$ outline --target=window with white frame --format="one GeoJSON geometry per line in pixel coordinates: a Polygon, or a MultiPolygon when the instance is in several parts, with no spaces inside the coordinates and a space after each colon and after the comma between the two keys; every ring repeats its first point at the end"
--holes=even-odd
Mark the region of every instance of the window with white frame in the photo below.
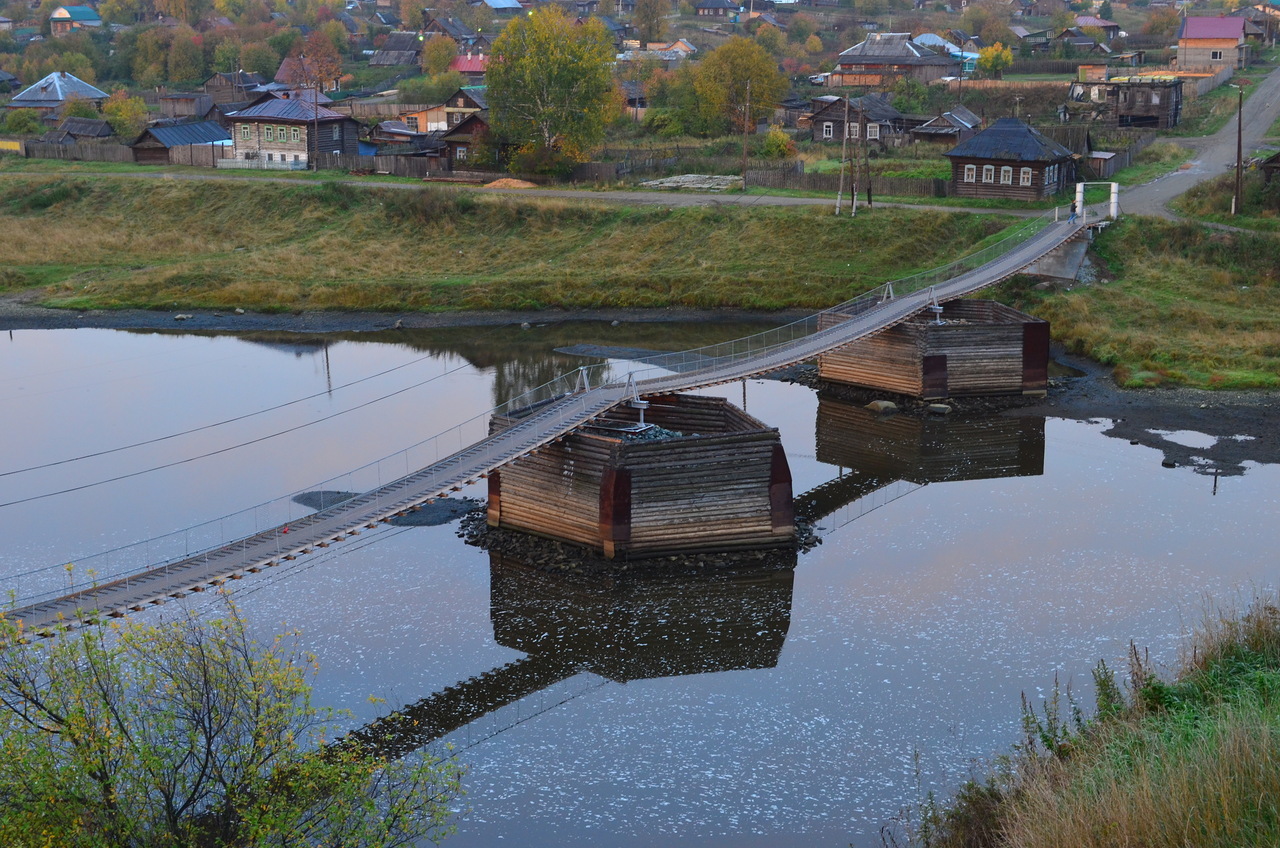
{"type": "Polygon", "coordinates": [[[963,181],[970,183],[976,182],[976,165],[966,165],[964,168],[964,176],[963,181]]]}
{"type": "Polygon", "coordinates": [[[240,125],[240,136],[241,140],[247,141],[251,139],[251,129],[250,125],[240,125]]]}
{"type": "Polygon", "coordinates": [[[341,139],[341,127],[339,124],[335,124],[332,128],[332,140],[337,141],[341,139]]]}
{"type": "Polygon", "coordinates": [[[860,138],[860,127],[858,123],[854,122],[849,124],[847,128],[848,138],[852,139],[856,139],[860,138]]]}
{"type": "Polygon", "coordinates": [[[1211,61],[1219,61],[1223,59],[1223,51],[1219,50],[1212,50],[1211,53],[1211,61]]]}
{"type": "Polygon", "coordinates": [[[833,138],[834,132],[833,123],[824,121],[822,131],[822,137],[825,139],[833,138]]]}
{"type": "Polygon", "coordinates": [[[982,183],[994,183],[995,179],[995,165],[984,165],[982,172],[982,183]]]}
{"type": "Polygon", "coordinates": [[[277,140],[284,143],[287,139],[287,132],[286,127],[280,125],[277,129],[277,140]]]}
{"type": "Polygon", "coordinates": [[[1012,185],[1012,178],[1013,170],[1011,166],[1002,166],[1000,170],[1000,183],[1003,185],[1012,185]]]}
{"type": "Polygon", "coordinates": [[[880,125],[873,123],[867,126],[867,136],[868,140],[877,140],[880,136],[880,125]]]}
{"type": "Polygon", "coordinates": [[[1020,178],[1019,182],[1020,186],[1028,187],[1032,185],[1032,169],[1029,167],[1022,167],[1020,170],[1020,178]]]}
{"type": "Polygon", "coordinates": [[[468,147],[464,145],[460,145],[456,148],[455,157],[458,161],[465,161],[467,158],[468,147]]]}
{"type": "Polygon", "coordinates": [[[417,132],[419,128],[419,122],[417,116],[408,116],[406,119],[406,124],[411,131],[417,132]]]}

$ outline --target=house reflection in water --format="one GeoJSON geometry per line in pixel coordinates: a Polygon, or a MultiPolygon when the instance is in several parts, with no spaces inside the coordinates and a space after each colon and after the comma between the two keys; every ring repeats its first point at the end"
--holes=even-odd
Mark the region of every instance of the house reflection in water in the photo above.
{"type": "Polygon", "coordinates": [[[776,666],[790,623],[795,553],[773,552],[768,566],[674,574],[630,573],[605,577],[587,577],[540,571],[507,554],[491,553],[491,615],[496,643],[526,653],[525,657],[442,690],[362,728],[352,736],[388,756],[400,757],[504,706],[585,671],[616,682],[734,670],[763,669],[776,666]]]}

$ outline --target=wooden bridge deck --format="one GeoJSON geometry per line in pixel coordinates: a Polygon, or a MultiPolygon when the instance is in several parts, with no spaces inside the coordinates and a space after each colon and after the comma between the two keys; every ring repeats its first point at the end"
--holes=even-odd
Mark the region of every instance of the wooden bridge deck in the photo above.
{"type": "MultiPolygon", "coordinates": [[[[5,613],[10,620],[20,620],[28,633],[48,633],[60,623],[69,625],[115,615],[223,583],[331,545],[488,475],[495,470],[554,441],[633,397],[630,387],[612,384],[571,394],[547,404],[514,425],[401,479],[306,517],[202,553],[53,599],[16,608],[5,613]]],[[[639,381],[634,386],[640,396],[654,396],[702,388],[765,374],[813,359],[818,355],[889,328],[927,307],[935,295],[939,302],[954,299],[1002,281],[1077,235],[1084,223],[1055,222],[999,258],[938,285],[881,303],[832,327],[740,358],[725,358],[700,369],[639,381]]]]}

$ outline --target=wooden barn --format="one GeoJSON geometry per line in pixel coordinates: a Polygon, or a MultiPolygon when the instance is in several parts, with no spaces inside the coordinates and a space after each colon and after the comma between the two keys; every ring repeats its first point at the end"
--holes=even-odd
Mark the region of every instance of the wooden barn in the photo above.
{"type": "MultiPolygon", "coordinates": [[[[830,382],[874,388],[925,399],[983,395],[1018,394],[1043,395],[1047,389],[1047,369],[1049,358],[1049,324],[1005,305],[986,300],[958,300],[944,304],[938,324],[932,311],[922,311],[902,324],[819,357],[819,378],[830,382]]],[[[846,318],[829,312],[820,317],[819,330],[846,318]]]]}
{"type": "MultiPolygon", "coordinates": [[[[610,558],[638,558],[680,552],[765,548],[791,544],[795,533],[790,470],[777,432],[722,399],[676,394],[652,399],[648,409],[620,408],[558,442],[501,469],[489,477],[488,523],[587,546],[610,558]],[[655,427],[669,433],[654,439],[655,427]],[[638,423],[642,410],[647,431],[638,423]]],[[[514,418],[494,420],[495,432],[511,424],[514,418]]]]}
{"type": "Polygon", "coordinates": [[[986,197],[1025,200],[1041,200],[1062,192],[1074,181],[1074,158],[1071,151],[1028,125],[1014,118],[1001,118],[986,129],[959,144],[945,154],[951,160],[953,172],[952,180],[957,197],[986,197]]]}

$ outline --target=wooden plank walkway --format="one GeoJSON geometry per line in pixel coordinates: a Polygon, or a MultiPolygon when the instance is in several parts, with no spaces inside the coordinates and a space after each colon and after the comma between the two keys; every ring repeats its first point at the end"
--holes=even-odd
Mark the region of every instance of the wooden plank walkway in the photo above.
{"type": "MultiPolygon", "coordinates": [[[[16,608],[5,614],[11,620],[20,620],[28,633],[49,633],[60,623],[69,625],[120,615],[234,579],[323,549],[460,488],[558,439],[633,397],[630,386],[612,384],[567,395],[546,405],[514,425],[401,479],[296,521],[267,530],[215,549],[53,599],[16,608]]],[[[1004,280],[1080,233],[1084,223],[1054,222],[998,259],[943,283],[884,302],[830,328],[764,350],[749,356],[715,361],[707,367],[636,382],[635,391],[642,397],[692,390],[762,375],[814,359],[820,354],[891,327],[927,307],[935,295],[939,302],[960,297],[1004,280]]]]}

